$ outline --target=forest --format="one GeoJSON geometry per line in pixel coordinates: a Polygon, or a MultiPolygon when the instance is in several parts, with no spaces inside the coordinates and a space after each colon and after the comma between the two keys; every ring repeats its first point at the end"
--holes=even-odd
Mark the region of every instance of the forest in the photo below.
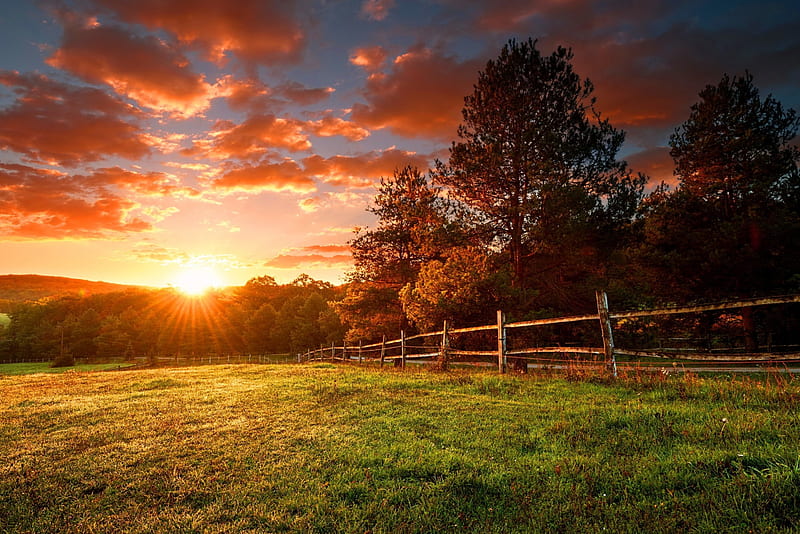
{"type": "MultiPolygon", "coordinates": [[[[463,119],[446,161],[437,161],[431,170],[406,166],[381,179],[369,210],[375,217],[375,225],[358,231],[350,243],[354,265],[341,287],[302,276],[282,286],[269,276],[254,278],[242,287],[191,299],[173,290],[130,289],[121,292],[16,305],[7,326],[0,325],[0,362],[36,357],[101,358],[155,354],[252,353],[296,353],[321,344],[371,342],[400,333],[436,330],[445,319],[457,327],[492,323],[497,310],[503,309],[512,321],[595,311],[595,290],[605,290],[617,310],[791,293],[800,291],[800,149],[796,141],[800,118],[770,95],[762,97],[751,74],[727,75],[702,89],[686,120],[668,139],[676,177],[673,184],[650,184],[647,176],[633,172],[619,154],[626,136],[597,110],[592,83],[573,72],[571,50],[562,48],[543,56],[533,40],[511,41],[478,73],[473,93],[464,98],[463,119]]],[[[746,308],[733,320],[742,331],[748,350],[758,348],[758,330],[753,310],[746,308]]]]}

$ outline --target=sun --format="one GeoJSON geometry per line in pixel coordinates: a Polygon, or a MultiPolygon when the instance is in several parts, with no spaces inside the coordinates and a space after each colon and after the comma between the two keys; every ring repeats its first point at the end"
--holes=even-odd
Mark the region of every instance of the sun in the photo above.
{"type": "Polygon", "coordinates": [[[219,276],[212,267],[204,266],[187,265],[183,269],[175,278],[173,284],[179,291],[189,296],[200,296],[206,293],[211,289],[222,286],[222,282],[219,276]]]}

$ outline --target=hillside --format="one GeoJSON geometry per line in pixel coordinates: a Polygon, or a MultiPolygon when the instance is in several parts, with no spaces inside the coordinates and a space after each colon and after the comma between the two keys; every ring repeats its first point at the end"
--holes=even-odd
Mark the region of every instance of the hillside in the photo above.
{"type": "Polygon", "coordinates": [[[138,287],[134,286],[53,276],[10,274],[12,275],[0,275],[0,312],[6,311],[7,307],[12,303],[18,302],[35,301],[50,297],[56,297],[74,294],[82,295],[106,293],[138,287]]]}

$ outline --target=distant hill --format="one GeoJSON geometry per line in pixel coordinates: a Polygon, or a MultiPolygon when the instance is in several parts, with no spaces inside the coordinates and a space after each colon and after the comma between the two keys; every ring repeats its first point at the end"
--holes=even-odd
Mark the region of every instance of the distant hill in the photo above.
{"type": "Polygon", "coordinates": [[[25,302],[36,301],[47,298],[71,295],[87,295],[113,292],[142,286],[136,286],[61,277],[36,275],[13,275],[0,275],[0,312],[6,312],[11,304],[18,302],[25,302]]]}

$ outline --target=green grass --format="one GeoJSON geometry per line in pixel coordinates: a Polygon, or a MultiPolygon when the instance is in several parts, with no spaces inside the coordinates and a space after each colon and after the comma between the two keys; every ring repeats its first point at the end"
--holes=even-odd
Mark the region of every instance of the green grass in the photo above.
{"type": "Polygon", "coordinates": [[[9,315],[5,313],[0,313],[0,326],[4,326],[4,327],[9,325],[11,321],[11,319],[9,315]]]}
{"type": "Polygon", "coordinates": [[[643,375],[611,383],[595,378],[576,381],[538,377],[526,378],[462,371],[443,373],[364,369],[347,366],[251,366],[245,365],[94,373],[41,374],[0,377],[0,532],[336,532],[359,533],[450,532],[794,532],[800,529],[800,387],[793,383],[643,375]]]}
{"type": "Polygon", "coordinates": [[[7,375],[22,375],[40,373],[58,374],[68,372],[86,372],[91,371],[114,370],[130,366],[131,364],[122,362],[114,363],[82,364],[66,367],[51,367],[51,362],[38,362],[34,363],[4,363],[0,364],[0,376],[7,375]]]}

